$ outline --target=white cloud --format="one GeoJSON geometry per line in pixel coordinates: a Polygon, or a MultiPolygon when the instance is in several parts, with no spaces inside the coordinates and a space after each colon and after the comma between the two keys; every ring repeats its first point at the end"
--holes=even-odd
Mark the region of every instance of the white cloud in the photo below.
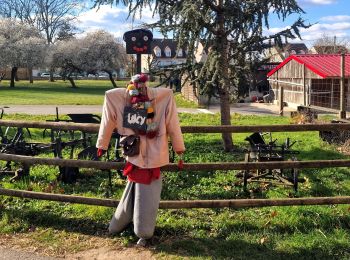
{"type": "Polygon", "coordinates": [[[339,22],[350,21],[350,16],[348,15],[337,15],[333,16],[329,16],[321,17],[320,19],[321,21],[332,22],[339,22]]]}
{"type": "Polygon", "coordinates": [[[340,23],[324,24],[318,23],[320,24],[315,24],[309,28],[305,29],[302,29],[302,31],[308,32],[317,31],[321,32],[326,31],[343,31],[350,30],[350,22],[344,22],[340,23]]]}
{"type": "Polygon", "coordinates": [[[138,28],[144,23],[150,23],[155,22],[155,18],[153,18],[153,12],[148,8],[146,8],[142,11],[141,18],[138,14],[135,18],[133,22],[130,16],[128,19],[128,8],[111,7],[110,5],[104,5],[97,8],[91,9],[87,11],[80,14],[78,18],[78,27],[85,32],[81,35],[84,35],[89,32],[94,31],[101,29],[107,31],[111,33],[117,37],[122,37],[125,32],[134,28],[138,28]]]}
{"type": "Polygon", "coordinates": [[[326,5],[333,4],[337,2],[336,0],[300,0],[301,3],[309,4],[318,5],[326,5]]]}
{"type": "MultiPolygon", "coordinates": [[[[321,23],[315,24],[308,28],[304,29],[304,28],[300,29],[300,33],[303,39],[298,38],[293,40],[289,40],[289,42],[301,42],[305,43],[308,47],[312,46],[315,41],[325,35],[332,37],[335,36],[338,38],[350,38],[350,22],[344,22],[340,23],[321,23]]],[[[269,35],[274,34],[288,28],[289,27],[275,27],[268,30],[265,29],[264,32],[265,35],[269,35]]]]}

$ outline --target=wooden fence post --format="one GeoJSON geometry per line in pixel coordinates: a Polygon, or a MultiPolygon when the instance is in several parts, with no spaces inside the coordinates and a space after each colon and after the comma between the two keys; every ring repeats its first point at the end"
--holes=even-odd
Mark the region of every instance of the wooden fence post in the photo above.
{"type": "Polygon", "coordinates": [[[302,77],[303,91],[303,105],[305,106],[307,105],[307,101],[305,100],[307,100],[306,85],[306,75],[305,75],[306,73],[305,64],[303,64],[303,73],[302,77]]]}
{"type": "Polygon", "coordinates": [[[344,78],[345,70],[345,54],[343,53],[341,54],[340,67],[340,105],[339,117],[340,119],[344,119],[346,118],[346,114],[345,99],[346,98],[345,93],[345,82],[344,78]]]}

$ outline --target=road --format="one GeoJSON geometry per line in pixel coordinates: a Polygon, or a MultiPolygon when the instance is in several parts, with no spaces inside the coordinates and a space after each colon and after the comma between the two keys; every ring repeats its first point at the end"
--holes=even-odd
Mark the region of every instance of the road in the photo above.
{"type": "MultiPolygon", "coordinates": [[[[56,107],[58,107],[58,111],[59,115],[62,115],[72,113],[80,113],[78,114],[86,113],[99,114],[102,110],[102,105],[8,105],[5,109],[5,113],[9,114],[22,113],[20,114],[43,115],[56,115],[56,107]]],[[[231,114],[236,113],[242,114],[259,115],[279,115],[279,107],[275,105],[271,104],[257,103],[239,103],[231,106],[231,114]]],[[[204,109],[198,108],[178,108],[178,112],[183,113],[207,113],[212,114],[220,112],[220,106],[214,105],[204,109]]],[[[283,109],[287,114],[291,111],[296,111],[292,108],[287,107],[283,109]]]]}

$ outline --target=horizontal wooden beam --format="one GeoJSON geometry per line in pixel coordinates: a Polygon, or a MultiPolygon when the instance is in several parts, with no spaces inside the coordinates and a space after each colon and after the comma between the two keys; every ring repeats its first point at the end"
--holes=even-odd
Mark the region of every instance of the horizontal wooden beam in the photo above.
{"type": "MultiPolygon", "coordinates": [[[[240,199],[218,200],[194,200],[178,201],[174,200],[170,201],[161,201],[159,208],[164,209],[200,208],[237,208],[257,207],[280,206],[312,205],[348,204],[350,204],[350,196],[338,197],[320,197],[298,198],[274,199],[240,199]]],[[[80,196],[47,193],[0,188],[0,195],[10,196],[14,197],[34,199],[54,201],[92,205],[111,207],[117,207],[119,201],[110,199],[91,198],[80,196]]]]}
{"type": "MultiPolygon", "coordinates": [[[[281,161],[259,162],[229,162],[207,163],[185,163],[183,170],[186,171],[202,171],[225,170],[243,170],[266,169],[280,169],[303,168],[319,168],[342,167],[350,167],[350,160],[315,160],[311,161],[281,161]]],[[[47,165],[67,167],[90,168],[106,170],[111,169],[121,169],[124,167],[124,163],[120,162],[91,161],[87,160],[59,159],[61,158],[44,158],[27,156],[8,154],[0,153],[0,161],[13,161],[29,165],[47,165]]],[[[162,170],[167,171],[180,171],[175,162],[162,167],[162,170]]]]}
{"type": "Polygon", "coordinates": [[[97,133],[99,129],[99,124],[85,123],[81,123],[59,122],[50,122],[32,121],[28,121],[22,120],[24,121],[16,120],[0,120],[0,126],[19,127],[28,128],[49,129],[58,130],[62,130],[69,131],[67,130],[81,131],[93,133],[97,133]]]}
{"type": "MultiPolygon", "coordinates": [[[[240,133],[263,132],[287,132],[310,131],[339,131],[350,130],[350,123],[342,123],[336,124],[328,123],[326,124],[302,124],[280,125],[262,125],[246,126],[248,125],[240,126],[182,126],[181,128],[183,133],[240,133]]],[[[57,130],[69,130],[82,131],[92,133],[97,133],[99,129],[99,125],[97,124],[78,123],[60,122],[44,122],[28,121],[6,120],[0,120],[0,126],[20,127],[27,128],[52,129],[57,130]]]]}
{"type": "Polygon", "coordinates": [[[303,84],[301,83],[292,82],[279,80],[271,78],[267,79],[268,81],[273,82],[286,84],[299,86],[303,86],[303,84]]]}

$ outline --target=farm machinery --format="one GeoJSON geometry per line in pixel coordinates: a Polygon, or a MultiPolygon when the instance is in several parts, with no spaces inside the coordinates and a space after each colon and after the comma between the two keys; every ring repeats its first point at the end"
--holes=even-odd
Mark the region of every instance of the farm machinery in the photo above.
{"type": "MultiPolygon", "coordinates": [[[[291,149],[292,147],[297,141],[290,142],[290,138],[287,138],[283,144],[278,144],[277,139],[273,140],[271,133],[263,133],[255,132],[244,139],[249,143],[249,147],[248,151],[245,155],[245,162],[258,162],[281,161],[298,161],[296,156],[300,152],[291,149]],[[264,140],[267,134],[269,137],[269,141],[264,140]]],[[[290,186],[293,187],[294,191],[297,191],[299,182],[304,182],[304,179],[298,177],[298,169],[294,168],[290,169],[265,169],[245,170],[238,172],[237,177],[243,178],[243,186],[246,190],[248,183],[258,182],[259,183],[270,183],[278,185],[290,186]]]]}
{"type": "MultiPolygon", "coordinates": [[[[97,149],[94,144],[95,140],[94,135],[83,131],[44,129],[42,132],[42,142],[36,142],[32,141],[32,134],[29,128],[19,127],[0,127],[0,153],[30,156],[39,156],[43,154],[51,154],[56,158],[64,158],[84,160],[98,160],[97,149]]],[[[66,114],[70,118],[66,120],[59,119],[58,110],[56,107],[56,119],[48,121],[60,122],[85,123],[100,124],[100,117],[93,114],[66,114]]],[[[23,163],[18,167],[15,162],[9,161],[0,171],[0,173],[7,174],[14,174],[11,180],[16,180],[22,176],[29,175],[30,167],[23,163]]],[[[59,172],[58,179],[65,183],[74,183],[79,173],[79,167],[59,167],[59,172]]],[[[116,139],[116,143],[113,161],[121,161],[124,159],[119,156],[119,142],[120,136],[115,132],[112,137],[116,139]]],[[[105,155],[108,161],[110,157],[110,148],[105,155]]],[[[0,120],[5,111],[0,108],[0,120]]],[[[109,171],[109,179],[111,184],[111,177],[109,171]]]]}

